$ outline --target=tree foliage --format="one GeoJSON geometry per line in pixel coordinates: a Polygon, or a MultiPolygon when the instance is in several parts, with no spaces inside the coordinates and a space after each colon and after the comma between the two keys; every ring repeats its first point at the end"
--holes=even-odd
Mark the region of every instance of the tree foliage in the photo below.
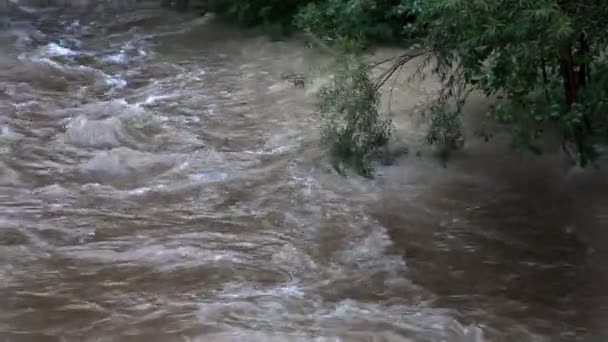
{"type": "Polygon", "coordinates": [[[273,25],[292,26],[293,17],[302,4],[303,0],[216,0],[216,9],[219,13],[231,18],[235,19],[242,24],[250,26],[261,25],[273,25]]]}
{"type": "Polygon", "coordinates": [[[494,114],[499,121],[512,124],[517,128],[517,141],[537,151],[535,142],[544,128],[550,125],[557,127],[563,138],[564,146],[574,145],[579,161],[583,166],[595,157],[594,142],[608,137],[608,68],[605,55],[608,41],[608,7],[600,0],[426,0],[419,9],[419,29],[424,31],[426,45],[432,49],[437,62],[436,71],[442,76],[447,94],[456,96],[460,104],[468,92],[455,92],[455,88],[479,89],[488,95],[498,95],[505,98],[499,104],[494,114]]]}
{"type": "Polygon", "coordinates": [[[379,109],[379,92],[374,82],[370,79],[367,65],[352,55],[343,55],[337,60],[334,77],[331,82],[320,90],[320,111],[323,117],[324,126],[322,141],[328,148],[334,165],[337,170],[343,172],[343,166],[350,166],[364,176],[370,176],[370,158],[382,147],[386,145],[391,135],[391,117],[383,116],[379,109]]]}
{"type": "Polygon", "coordinates": [[[398,39],[404,32],[404,22],[412,22],[409,5],[413,0],[247,0],[214,0],[215,10],[226,17],[234,19],[242,24],[252,26],[260,25],[270,27],[280,26],[283,31],[288,32],[294,27],[306,30],[324,39],[333,39],[338,37],[363,40],[371,43],[381,41],[398,39]]]}
{"type": "Polygon", "coordinates": [[[301,28],[312,33],[321,38],[332,39],[338,37],[361,40],[370,43],[385,41],[394,41],[404,36],[406,32],[405,24],[413,21],[411,6],[412,0],[324,0],[326,1],[309,2],[298,11],[295,18],[296,25],[301,28]]]}

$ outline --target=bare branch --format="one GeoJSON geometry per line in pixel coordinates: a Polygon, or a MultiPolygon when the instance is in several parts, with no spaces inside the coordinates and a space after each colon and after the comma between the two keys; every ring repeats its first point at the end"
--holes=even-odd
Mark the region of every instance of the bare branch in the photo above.
{"type": "MultiPolygon", "coordinates": [[[[396,58],[391,59],[396,60],[390,67],[382,72],[376,79],[374,83],[375,90],[378,90],[383,87],[386,82],[399,70],[406,64],[412,60],[418,57],[423,56],[431,52],[425,49],[417,52],[404,54],[396,58]]],[[[391,60],[387,60],[382,62],[385,63],[391,60]]]]}

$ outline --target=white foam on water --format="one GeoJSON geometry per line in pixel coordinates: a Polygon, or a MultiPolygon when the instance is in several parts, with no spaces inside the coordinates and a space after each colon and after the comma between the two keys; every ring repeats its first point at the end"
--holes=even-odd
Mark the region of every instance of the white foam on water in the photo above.
{"type": "Polygon", "coordinates": [[[82,115],[69,121],[66,128],[65,137],[65,141],[76,146],[103,148],[107,148],[118,147],[122,145],[123,141],[128,140],[129,136],[123,122],[117,117],[112,117],[100,120],[89,120],[86,116],[82,115]]]}
{"type": "Polygon", "coordinates": [[[299,286],[295,285],[288,285],[278,288],[276,292],[285,295],[289,297],[295,297],[300,298],[304,296],[304,294],[302,290],[299,286]]]}
{"type": "Polygon", "coordinates": [[[82,42],[78,39],[73,37],[68,37],[59,40],[59,45],[63,47],[67,47],[71,46],[72,47],[79,48],[82,46],[82,42]]]}
{"type": "Polygon", "coordinates": [[[21,137],[21,135],[12,130],[9,126],[5,125],[1,127],[0,138],[11,140],[17,139],[21,137]]]}
{"type": "Polygon", "coordinates": [[[151,105],[162,100],[174,98],[178,96],[177,94],[165,94],[163,95],[151,95],[146,98],[143,102],[138,102],[134,105],[138,106],[147,105],[151,105]]]}
{"type": "Polygon", "coordinates": [[[49,43],[46,47],[46,54],[49,56],[54,56],[52,57],[61,56],[74,56],[79,54],[75,51],[70,49],[53,42],[54,43],[49,43]]]}
{"type": "MultiPolygon", "coordinates": [[[[46,64],[50,66],[54,67],[58,69],[62,69],[64,67],[63,66],[56,62],[48,58],[44,57],[40,58],[36,57],[31,59],[31,61],[43,64],[46,64]]],[[[18,56],[18,59],[23,61],[28,59],[23,54],[18,56]]]]}
{"type": "Polygon", "coordinates": [[[17,0],[7,0],[10,2],[14,4],[18,9],[22,11],[30,14],[34,14],[40,12],[41,10],[36,8],[23,5],[19,4],[19,1],[17,0]]]}
{"type": "Polygon", "coordinates": [[[122,89],[126,87],[128,82],[119,76],[113,76],[103,73],[104,77],[105,80],[108,85],[118,89],[122,89]]]}
{"type": "Polygon", "coordinates": [[[461,325],[458,321],[454,320],[445,328],[447,335],[448,341],[452,342],[484,342],[483,331],[480,327],[475,325],[465,326],[461,325]]]}
{"type": "Polygon", "coordinates": [[[106,62],[116,64],[124,64],[127,62],[127,58],[124,50],[121,50],[119,53],[106,56],[102,59],[106,62]]]}
{"type": "Polygon", "coordinates": [[[228,178],[228,174],[220,171],[208,171],[206,172],[204,171],[190,176],[190,178],[196,182],[207,183],[215,182],[219,182],[224,180],[228,178]]]}
{"type": "Polygon", "coordinates": [[[75,20],[70,24],[69,28],[72,29],[76,29],[80,27],[80,21],[77,19],[75,20]]]}
{"type": "Polygon", "coordinates": [[[123,77],[122,75],[110,75],[99,69],[89,66],[84,65],[72,66],[62,64],[49,58],[49,57],[64,56],[72,56],[80,54],[67,48],[61,46],[55,43],[51,43],[47,46],[46,55],[40,56],[29,56],[25,54],[20,54],[18,57],[19,60],[27,60],[51,66],[57,69],[65,71],[68,70],[84,71],[93,73],[101,76],[107,85],[116,89],[123,89],[129,84],[123,77]]]}
{"type": "Polygon", "coordinates": [[[131,190],[130,190],[126,193],[129,195],[133,195],[135,196],[142,195],[155,191],[159,191],[165,189],[167,186],[163,184],[159,184],[151,187],[143,187],[131,190]]]}

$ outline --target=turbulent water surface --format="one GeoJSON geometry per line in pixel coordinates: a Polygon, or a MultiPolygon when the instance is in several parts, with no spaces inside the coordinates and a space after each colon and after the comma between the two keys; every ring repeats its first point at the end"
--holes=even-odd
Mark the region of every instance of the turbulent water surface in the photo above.
{"type": "MultiPolygon", "coordinates": [[[[166,13],[141,3],[135,9],[74,11],[50,8],[25,10],[1,22],[0,41],[0,341],[608,341],[608,286],[603,245],[608,246],[605,174],[601,170],[558,172],[550,160],[479,146],[454,156],[446,168],[425,153],[400,156],[393,165],[378,167],[374,180],[336,175],[318,145],[318,119],[313,114],[315,77],[305,89],[291,85],[283,75],[310,72],[321,57],[297,41],[277,42],[212,20],[166,13]]],[[[405,110],[416,101],[416,89],[396,91],[395,119],[398,141],[417,140],[405,110]]]]}

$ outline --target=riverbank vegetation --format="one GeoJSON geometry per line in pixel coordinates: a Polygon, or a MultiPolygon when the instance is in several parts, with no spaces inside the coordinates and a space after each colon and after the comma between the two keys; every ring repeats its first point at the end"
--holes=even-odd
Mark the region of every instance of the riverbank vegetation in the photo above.
{"type": "Polygon", "coordinates": [[[497,122],[513,126],[515,144],[541,154],[537,141],[547,129],[559,132],[564,150],[583,167],[597,158],[596,147],[608,139],[608,64],[606,58],[608,39],[608,6],[597,0],[315,0],[215,0],[217,12],[244,24],[280,28],[281,32],[305,31],[324,43],[338,45],[346,43],[351,47],[339,58],[352,60],[367,47],[381,42],[402,46],[408,50],[408,54],[385,62],[393,64],[377,79],[372,79],[369,67],[360,63],[349,63],[350,67],[339,69],[335,81],[321,92],[321,109],[327,122],[324,138],[334,156],[362,171],[367,158],[386,143],[390,135],[390,119],[381,117],[377,104],[380,89],[395,72],[414,58],[423,59],[442,82],[442,89],[430,108],[428,142],[456,148],[461,137],[462,108],[469,94],[478,91],[499,100],[490,114],[497,122]]]}
{"type": "Polygon", "coordinates": [[[334,166],[337,171],[342,173],[347,165],[366,177],[371,175],[371,163],[370,158],[374,156],[379,148],[385,147],[391,136],[392,127],[390,116],[380,113],[380,96],[378,90],[369,75],[369,67],[354,55],[343,55],[338,58],[334,72],[334,77],[329,84],[321,88],[319,92],[320,103],[319,107],[324,123],[322,134],[322,141],[328,149],[334,166]]]}

